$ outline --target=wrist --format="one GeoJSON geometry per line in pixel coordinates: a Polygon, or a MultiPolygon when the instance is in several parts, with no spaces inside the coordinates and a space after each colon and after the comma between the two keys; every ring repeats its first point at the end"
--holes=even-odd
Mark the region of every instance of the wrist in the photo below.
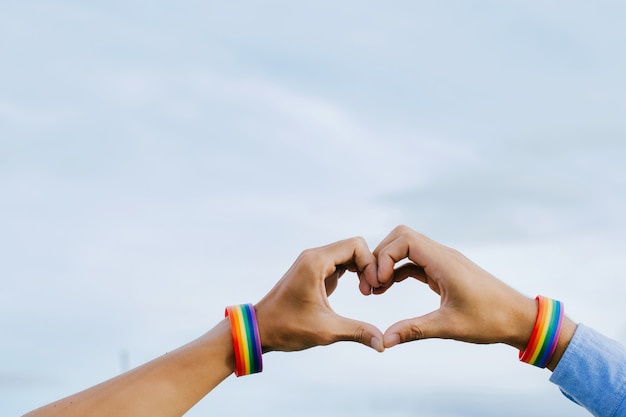
{"type": "Polygon", "coordinates": [[[525,349],[531,337],[538,311],[538,307],[537,302],[533,299],[520,295],[520,298],[511,306],[510,315],[507,325],[510,330],[506,338],[503,342],[521,351],[525,349]]]}
{"type": "MultiPolygon", "coordinates": [[[[523,296],[523,299],[516,303],[512,316],[512,331],[510,337],[504,342],[523,352],[528,348],[535,324],[539,311],[539,307],[537,301],[523,296]]],[[[544,366],[552,371],[555,369],[568,346],[576,330],[577,324],[563,314],[561,326],[555,349],[549,361],[544,366]]]]}
{"type": "Polygon", "coordinates": [[[271,352],[276,349],[273,346],[271,331],[268,328],[268,324],[272,322],[272,319],[268,318],[268,314],[264,306],[263,300],[253,306],[256,312],[260,341],[263,353],[271,352]]]}
{"type": "Polygon", "coordinates": [[[235,373],[238,377],[255,373],[262,372],[263,367],[262,358],[262,350],[255,309],[252,304],[241,304],[226,307],[225,314],[229,320],[236,366],[235,373]]]}
{"type": "Polygon", "coordinates": [[[566,315],[563,320],[561,331],[557,345],[554,353],[551,359],[548,363],[546,367],[552,371],[555,369],[568,346],[577,328],[577,324],[570,319],[566,315]]]}

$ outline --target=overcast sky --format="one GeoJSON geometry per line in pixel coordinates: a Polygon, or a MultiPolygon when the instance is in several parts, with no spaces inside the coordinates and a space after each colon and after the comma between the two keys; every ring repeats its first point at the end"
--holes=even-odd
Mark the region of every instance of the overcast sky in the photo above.
{"type": "MultiPolygon", "coordinates": [[[[0,411],[13,416],[111,377],[197,337],[221,319],[224,305],[258,301],[284,273],[302,249],[361,234],[372,248],[397,224],[404,223],[458,249],[530,297],[540,293],[563,300],[570,316],[626,343],[624,252],[626,248],[626,54],[625,4],[615,1],[525,1],[425,2],[185,2],[109,1],[100,5],[78,2],[4,1],[0,6],[0,328],[0,411]]],[[[517,352],[505,346],[475,346],[447,341],[424,341],[378,353],[347,343],[294,354],[268,354],[264,374],[228,380],[193,409],[188,415],[331,416],[586,416],[547,381],[550,373],[517,363],[517,352]],[[242,391],[255,402],[238,401],[242,391]]],[[[406,282],[381,297],[361,297],[355,277],[345,276],[330,302],[339,313],[370,321],[384,330],[393,322],[435,309],[439,300],[419,283],[406,282]]]]}

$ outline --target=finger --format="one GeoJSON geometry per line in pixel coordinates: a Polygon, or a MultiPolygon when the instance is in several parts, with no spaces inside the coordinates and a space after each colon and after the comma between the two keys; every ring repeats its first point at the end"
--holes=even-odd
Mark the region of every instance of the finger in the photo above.
{"type": "Polygon", "coordinates": [[[394,275],[395,264],[409,256],[409,247],[408,243],[400,239],[395,239],[382,248],[376,255],[378,263],[378,276],[377,278],[380,283],[384,285],[390,283],[394,275]]]}
{"type": "Polygon", "coordinates": [[[387,283],[391,277],[395,263],[407,257],[409,253],[408,243],[404,251],[398,250],[402,245],[402,242],[396,242],[400,237],[412,231],[412,230],[405,226],[397,226],[381,241],[373,251],[373,255],[377,258],[378,266],[378,280],[382,283],[387,283]],[[390,256],[389,251],[389,246],[393,244],[395,256],[390,256]]]}
{"type": "Polygon", "coordinates": [[[348,270],[357,274],[359,281],[359,288],[360,292],[364,295],[371,295],[373,288],[367,281],[363,272],[359,271],[357,265],[353,263],[346,266],[348,270]]]}
{"type": "Polygon", "coordinates": [[[372,293],[378,295],[384,293],[395,284],[399,282],[403,281],[408,278],[414,278],[424,283],[428,283],[426,275],[423,269],[417,265],[411,262],[408,262],[395,269],[393,275],[392,279],[386,284],[372,290],[372,293]]]}
{"type": "Polygon", "coordinates": [[[392,285],[387,285],[376,288],[372,288],[371,290],[371,294],[376,295],[380,295],[385,293],[392,285]]]}
{"type": "Polygon", "coordinates": [[[384,345],[387,349],[400,343],[405,343],[410,341],[433,338],[446,338],[447,334],[447,322],[441,310],[436,310],[425,315],[411,319],[401,321],[394,324],[386,330],[383,337],[384,345]]]}
{"type": "Polygon", "coordinates": [[[400,225],[394,228],[377,246],[372,253],[376,256],[380,250],[396,239],[399,236],[407,231],[406,229],[413,230],[405,226],[400,225]]]}
{"type": "Polygon", "coordinates": [[[358,272],[359,282],[359,289],[362,294],[367,296],[368,295],[372,294],[373,288],[367,281],[362,273],[358,272]]]}
{"type": "Polygon", "coordinates": [[[434,250],[436,243],[422,235],[412,230],[405,226],[400,226],[393,231],[390,235],[390,239],[384,240],[385,245],[380,245],[375,249],[374,254],[377,258],[378,264],[378,279],[383,285],[387,283],[392,279],[394,270],[394,265],[402,259],[408,258],[422,268],[426,268],[431,261],[434,255],[434,250]]]}
{"type": "Polygon", "coordinates": [[[334,341],[354,341],[365,345],[379,352],[384,351],[383,338],[383,334],[378,328],[368,323],[346,318],[342,316],[336,315],[331,328],[334,334],[334,341]]]}
{"type": "Polygon", "coordinates": [[[329,297],[334,291],[337,287],[338,283],[338,278],[336,274],[333,274],[324,281],[326,293],[329,297]]]}
{"type": "Polygon", "coordinates": [[[338,280],[342,277],[346,270],[351,270],[352,268],[348,265],[337,265],[335,272],[325,279],[325,287],[327,296],[329,296],[333,293],[336,288],[338,284],[338,280]]]}
{"type": "Polygon", "coordinates": [[[394,269],[393,282],[400,282],[408,278],[414,278],[424,283],[427,283],[427,279],[426,274],[423,268],[419,266],[412,262],[408,262],[394,269]]]}
{"type": "Polygon", "coordinates": [[[370,251],[364,239],[359,237],[343,240],[320,248],[323,257],[328,260],[326,277],[334,271],[337,265],[354,263],[358,271],[362,272],[363,278],[369,286],[376,287],[380,285],[377,278],[377,262],[376,258],[370,251]]]}
{"type": "Polygon", "coordinates": [[[334,275],[335,275],[337,279],[341,278],[347,270],[353,271],[353,267],[350,265],[336,265],[335,271],[334,275]]]}

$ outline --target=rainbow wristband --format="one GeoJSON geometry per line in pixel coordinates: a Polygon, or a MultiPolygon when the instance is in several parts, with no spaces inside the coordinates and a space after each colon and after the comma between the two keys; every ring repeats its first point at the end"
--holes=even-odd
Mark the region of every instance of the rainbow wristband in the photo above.
{"type": "Polygon", "coordinates": [[[258,327],[255,310],[253,304],[244,304],[240,305],[226,307],[225,314],[230,320],[231,329],[236,365],[235,373],[237,377],[250,374],[257,373],[262,371],[262,351],[258,327]]]}
{"type": "Polygon", "coordinates": [[[556,348],[560,333],[564,314],[564,307],[562,302],[539,295],[535,298],[538,302],[538,312],[535,324],[529,341],[525,350],[520,352],[519,357],[521,361],[543,368],[548,364],[556,348]]]}

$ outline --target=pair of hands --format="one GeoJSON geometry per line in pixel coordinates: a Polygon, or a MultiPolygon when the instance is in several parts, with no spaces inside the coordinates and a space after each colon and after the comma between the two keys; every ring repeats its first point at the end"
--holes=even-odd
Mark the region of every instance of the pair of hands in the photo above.
{"type": "Polygon", "coordinates": [[[278,283],[256,306],[263,351],[294,351],[341,341],[356,341],[381,352],[386,348],[409,341],[430,338],[443,338],[475,343],[505,343],[520,349],[524,348],[531,334],[537,310],[535,301],[520,294],[485,271],[455,250],[433,241],[405,226],[398,226],[371,252],[362,238],[352,238],[318,248],[305,250],[278,283]],[[394,284],[409,278],[414,278],[428,285],[441,299],[440,308],[425,315],[400,321],[394,324],[383,333],[372,324],[343,317],[334,312],[327,298],[335,289],[339,279],[346,270],[358,273],[360,290],[364,295],[382,294],[394,284]],[[397,263],[406,259],[409,261],[396,267],[397,263]]]}

